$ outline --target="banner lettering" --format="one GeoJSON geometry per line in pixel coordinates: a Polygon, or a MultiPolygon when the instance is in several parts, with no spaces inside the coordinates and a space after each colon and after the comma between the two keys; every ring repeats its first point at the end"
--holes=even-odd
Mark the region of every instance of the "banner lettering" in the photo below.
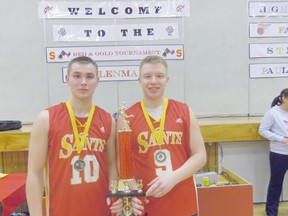
{"type": "Polygon", "coordinates": [[[274,37],[288,37],[288,24],[287,22],[285,23],[250,23],[249,26],[250,32],[250,37],[255,38],[274,37]]]}
{"type": "Polygon", "coordinates": [[[288,57],[288,43],[253,43],[255,44],[250,44],[250,58],[277,58],[288,57]]]}
{"type": "Polygon", "coordinates": [[[119,25],[53,25],[53,40],[56,41],[113,41],[127,41],[148,40],[171,39],[179,39],[178,23],[155,23],[153,24],[141,24],[119,25]]]}
{"type": "Polygon", "coordinates": [[[267,78],[284,77],[288,77],[288,64],[286,63],[278,63],[274,64],[251,64],[249,65],[250,73],[250,78],[267,78]]]}
{"type": "MultiPolygon", "coordinates": [[[[138,80],[139,72],[139,66],[135,66],[99,66],[98,69],[98,73],[99,79],[101,82],[104,81],[134,81],[138,80]]],[[[66,83],[66,79],[65,78],[67,74],[67,67],[63,67],[62,70],[62,78],[64,83],[66,83]]]]}
{"type": "Polygon", "coordinates": [[[141,45],[118,46],[98,46],[68,47],[46,47],[46,59],[47,63],[60,62],[68,62],[72,59],[79,56],[87,56],[91,58],[96,61],[105,61],[140,60],[148,55],[155,55],[160,56],[167,60],[184,60],[184,45],[179,45],[175,44],[171,45],[164,45],[141,45]]]}
{"type": "Polygon", "coordinates": [[[287,1],[279,2],[266,2],[262,1],[260,2],[249,2],[249,16],[252,17],[268,17],[272,16],[275,17],[279,17],[288,16],[288,3],[287,1]]]}
{"type": "Polygon", "coordinates": [[[78,19],[113,18],[139,18],[162,17],[175,17],[190,16],[190,0],[174,0],[172,1],[139,1],[117,2],[108,2],[104,1],[94,2],[49,2],[43,1],[39,2],[38,7],[38,18],[55,19],[78,19]]]}

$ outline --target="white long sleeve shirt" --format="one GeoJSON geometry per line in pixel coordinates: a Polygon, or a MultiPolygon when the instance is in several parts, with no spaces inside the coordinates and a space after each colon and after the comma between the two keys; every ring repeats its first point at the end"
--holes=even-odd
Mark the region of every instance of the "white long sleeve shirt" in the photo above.
{"type": "Polygon", "coordinates": [[[263,118],[259,128],[259,134],[270,141],[270,151],[273,152],[280,154],[288,155],[288,145],[283,143],[282,142],[282,141],[284,137],[288,137],[288,112],[283,110],[278,106],[276,105],[266,112],[263,118]]]}

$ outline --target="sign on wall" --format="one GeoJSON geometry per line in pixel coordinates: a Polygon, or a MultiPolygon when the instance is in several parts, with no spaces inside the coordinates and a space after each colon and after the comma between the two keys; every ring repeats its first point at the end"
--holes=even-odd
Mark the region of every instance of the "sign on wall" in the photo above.
{"type": "Polygon", "coordinates": [[[112,25],[53,25],[53,41],[79,41],[81,42],[86,41],[127,41],[150,40],[156,40],[179,39],[179,34],[178,23],[152,23],[150,24],[146,24],[112,25]]]}
{"type": "Polygon", "coordinates": [[[249,33],[250,37],[255,38],[274,37],[288,37],[288,25],[287,21],[286,23],[264,23],[260,22],[262,23],[250,23],[249,26],[249,33]]]}
{"type": "Polygon", "coordinates": [[[284,77],[288,77],[288,64],[286,63],[277,63],[273,64],[250,64],[249,67],[250,74],[250,78],[267,78],[284,77]]]}
{"type": "Polygon", "coordinates": [[[249,16],[252,17],[268,17],[272,16],[275,17],[279,17],[288,16],[288,2],[286,1],[268,2],[263,1],[259,2],[249,2],[249,16]]]}
{"type": "MultiPolygon", "coordinates": [[[[98,69],[98,76],[100,81],[133,81],[138,80],[139,72],[139,66],[135,66],[99,66],[98,69]]],[[[62,70],[62,79],[64,83],[66,82],[66,78],[65,78],[67,74],[67,67],[63,67],[62,70]]]]}
{"type": "Polygon", "coordinates": [[[172,1],[139,1],[117,2],[108,2],[104,1],[94,2],[49,2],[43,1],[39,2],[38,7],[38,18],[55,19],[75,19],[116,18],[138,18],[161,17],[175,17],[190,16],[190,0],[174,0],[172,1]]]}
{"type": "Polygon", "coordinates": [[[250,58],[273,58],[288,57],[288,43],[251,43],[250,46],[250,58]]]}
{"type": "Polygon", "coordinates": [[[83,56],[87,56],[91,58],[96,61],[107,61],[136,60],[140,60],[149,55],[155,55],[160,56],[167,60],[184,60],[184,46],[180,44],[181,45],[172,44],[174,45],[143,45],[113,46],[98,46],[66,47],[46,47],[46,59],[47,63],[60,62],[68,62],[76,57],[83,56]]]}

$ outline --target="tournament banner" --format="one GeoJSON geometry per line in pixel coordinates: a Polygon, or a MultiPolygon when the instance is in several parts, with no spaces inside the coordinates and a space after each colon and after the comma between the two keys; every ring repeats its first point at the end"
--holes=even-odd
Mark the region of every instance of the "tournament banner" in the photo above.
{"type": "Polygon", "coordinates": [[[179,17],[190,16],[190,0],[174,0],[172,1],[141,1],[113,2],[100,1],[98,2],[52,2],[42,1],[38,3],[38,18],[55,19],[75,19],[116,18],[139,18],[162,17],[179,17]]]}
{"type": "Polygon", "coordinates": [[[288,37],[288,24],[287,22],[285,23],[250,23],[249,26],[249,34],[251,38],[277,37],[288,37]]]}
{"type": "Polygon", "coordinates": [[[249,16],[252,17],[283,17],[288,16],[288,3],[287,1],[283,1],[271,2],[259,1],[261,2],[249,2],[249,16]]]}
{"type": "Polygon", "coordinates": [[[111,61],[140,60],[149,55],[155,55],[160,56],[167,60],[184,60],[184,44],[178,44],[166,45],[162,44],[160,45],[144,45],[110,46],[98,46],[66,47],[46,47],[46,59],[47,63],[68,62],[76,57],[83,56],[87,56],[91,58],[96,61],[111,61]]]}
{"type": "MultiPolygon", "coordinates": [[[[127,66],[99,66],[98,69],[98,73],[99,81],[134,81],[138,80],[139,72],[139,66],[129,65],[127,66]]],[[[63,83],[66,83],[67,67],[63,67],[62,70],[62,75],[63,83]]]]}
{"type": "Polygon", "coordinates": [[[288,64],[286,63],[277,63],[273,64],[250,64],[249,67],[250,74],[250,78],[269,78],[284,77],[288,77],[288,64]]]}
{"type": "Polygon", "coordinates": [[[151,40],[156,40],[179,39],[179,34],[178,23],[152,23],[150,24],[146,24],[112,25],[53,25],[53,40],[56,41],[82,41],[80,42],[87,41],[128,41],[151,40]]]}
{"type": "Polygon", "coordinates": [[[250,44],[250,58],[277,58],[288,57],[288,43],[254,43],[250,44]]]}

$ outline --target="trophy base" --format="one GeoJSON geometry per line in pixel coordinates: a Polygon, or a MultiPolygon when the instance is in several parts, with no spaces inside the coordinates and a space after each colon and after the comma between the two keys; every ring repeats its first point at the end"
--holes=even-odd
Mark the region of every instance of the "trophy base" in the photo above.
{"type": "MultiPolygon", "coordinates": [[[[122,191],[112,192],[110,191],[108,195],[111,199],[111,200],[115,199],[122,198],[124,202],[123,211],[123,215],[126,216],[131,216],[135,215],[132,213],[131,198],[133,197],[137,197],[143,200],[143,202],[144,202],[145,192],[140,192],[136,190],[131,190],[133,191],[122,191]],[[143,198],[140,198],[141,197],[143,198]]],[[[142,214],[145,215],[145,214],[146,213],[142,214]]],[[[144,203],[142,204],[144,205],[144,203]]]]}
{"type": "Polygon", "coordinates": [[[110,191],[108,195],[108,197],[115,197],[119,198],[128,197],[134,197],[145,196],[145,192],[138,192],[137,190],[133,190],[128,192],[122,191],[112,192],[110,191]]]}

